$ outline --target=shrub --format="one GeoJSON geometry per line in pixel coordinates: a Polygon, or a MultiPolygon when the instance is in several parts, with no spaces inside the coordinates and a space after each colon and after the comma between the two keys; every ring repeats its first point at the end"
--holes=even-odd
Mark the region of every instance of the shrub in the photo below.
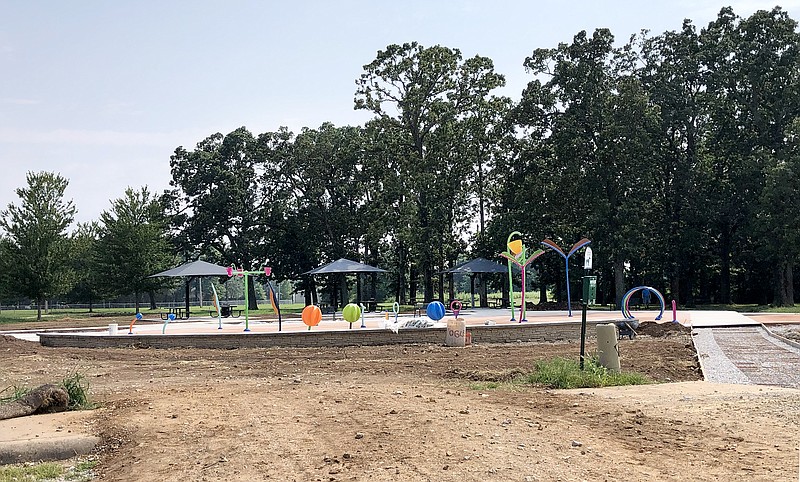
{"type": "Polygon", "coordinates": [[[542,385],[551,388],[559,389],[588,388],[609,386],[636,385],[651,383],[651,381],[641,374],[633,373],[612,372],[603,367],[594,359],[585,359],[584,371],[580,369],[578,362],[562,358],[557,358],[552,360],[537,362],[533,372],[526,377],[526,382],[530,384],[542,385]]]}

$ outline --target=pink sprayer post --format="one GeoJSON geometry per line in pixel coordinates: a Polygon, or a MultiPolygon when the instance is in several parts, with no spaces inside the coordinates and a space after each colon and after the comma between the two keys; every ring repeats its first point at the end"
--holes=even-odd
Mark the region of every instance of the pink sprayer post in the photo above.
{"type": "Polygon", "coordinates": [[[672,322],[674,323],[678,323],[677,318],[677,304],[675,300],[672,300],[672,304],[673,318],[672,322]]]}

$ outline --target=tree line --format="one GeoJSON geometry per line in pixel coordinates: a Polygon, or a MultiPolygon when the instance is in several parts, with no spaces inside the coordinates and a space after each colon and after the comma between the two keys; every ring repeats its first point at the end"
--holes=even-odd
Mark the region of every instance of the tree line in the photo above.
{"type": "MultiPolygon", "coordinates": [[[[164,240],[168,246],[151,246],[170,260],[204,258],[224,264],[257,268],[269,262],[278,278],[293,279],[324,262],[346,257],[383,267],[392,274],[365,287],[366,296],[432,300],[452,290],[441,272],[468,257],[481,256],[497,260],[511,231],[520,231],[529,246],[548,238],[566,247],[584,236],[592,240],[600,301],[616,302],[629,287],[646,283],[685,305],[713,302],[794,305],[794,264],[800,250],[798,157],[800,92],[797,22],[778,7],[743,18],[724,7],[715,20],[700,29],[687,19],[679,29],[654,35],[642,31],[620,45],[608,29],[577,33],[570,42],[535,50],[523,61],[531,80],[517,100],[493,93],[506,82],[488,57],[464,58],[458,49],[409,43],[381,49],[356,80],[354,107],[374,114],[365,125],[338,127],[329,123],[295,133],[285,128],[254,135],[245,126],[226,134],[213,134],[190,149],[178,147],[171,157],[171,188],[160,196],[131,189],[98,224],[75,230],[111,252],[128,249],[122,240],[109,241],[111,226],[149,204],[148,232],[133,220],[130,244],[141,246],[147,236],[164,240]]],[[[552,291],[560,301],[565,290],[562,264],[552,255],[534,263],[542,296],[552,291]]],[[[22,257],[14,206],[3,212],[3,249],[22,257]]],[[[108,276],[123,276],[123,267],[108,266],[108,276]]],[[[133,284],[125,289],[145,293],[153,287],[133,284]]],[[[315,280],[305,279],[302,287],[309,297],[315,280]]]]}

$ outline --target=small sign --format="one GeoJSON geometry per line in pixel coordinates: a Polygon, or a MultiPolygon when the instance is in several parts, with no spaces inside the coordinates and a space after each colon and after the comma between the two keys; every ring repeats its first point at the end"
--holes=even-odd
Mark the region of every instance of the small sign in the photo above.
{"type": "Polygon", "coordinates": [[[592,267],[592,251],[591,247],[586,247],[585,251],[584,268],[588,270],[593,268],[592,267]]]}

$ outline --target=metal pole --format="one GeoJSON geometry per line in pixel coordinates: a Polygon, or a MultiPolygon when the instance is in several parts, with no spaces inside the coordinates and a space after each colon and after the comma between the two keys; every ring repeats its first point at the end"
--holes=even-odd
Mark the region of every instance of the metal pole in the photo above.
{"type": "MultiPolygon", "coordinates": [[[[515,317],[514,310],[515,310],[514,303],[513,278],[512,263],[510,259],[508,261],[509,285],[509,295],[511,315],[510,321],[515,321],[515,317]]],[[[515,231],[510,234],[507,239],[507,245],[511,243],[511,239],[514,235],[519,233],[515,231]]]]}
{"type": "Polygon", "coordinates": [[[587,320],[587,303],[585,299],[581,299],[582,310],[581,333],[580,356],[580,360],[579,362],[581,371],[584,369],[585,347],[586,328],[587,320]]]}
{"type": "Polygon", "coordinates": [[[249,274],[244,274],[244,282],[245,314],[245,319],[246,323],[245,332],[250,332],[249,325],[249,289],[248,282],[249,274]]]}
{"type": "Polygon", "coordinates": [[[569,274],[569,256],[564,256],[565,260],[566,274],[566,288],[567,292],[568,312],[568,316],[572,318],[571,305],[570,291],[569,274]]]}

